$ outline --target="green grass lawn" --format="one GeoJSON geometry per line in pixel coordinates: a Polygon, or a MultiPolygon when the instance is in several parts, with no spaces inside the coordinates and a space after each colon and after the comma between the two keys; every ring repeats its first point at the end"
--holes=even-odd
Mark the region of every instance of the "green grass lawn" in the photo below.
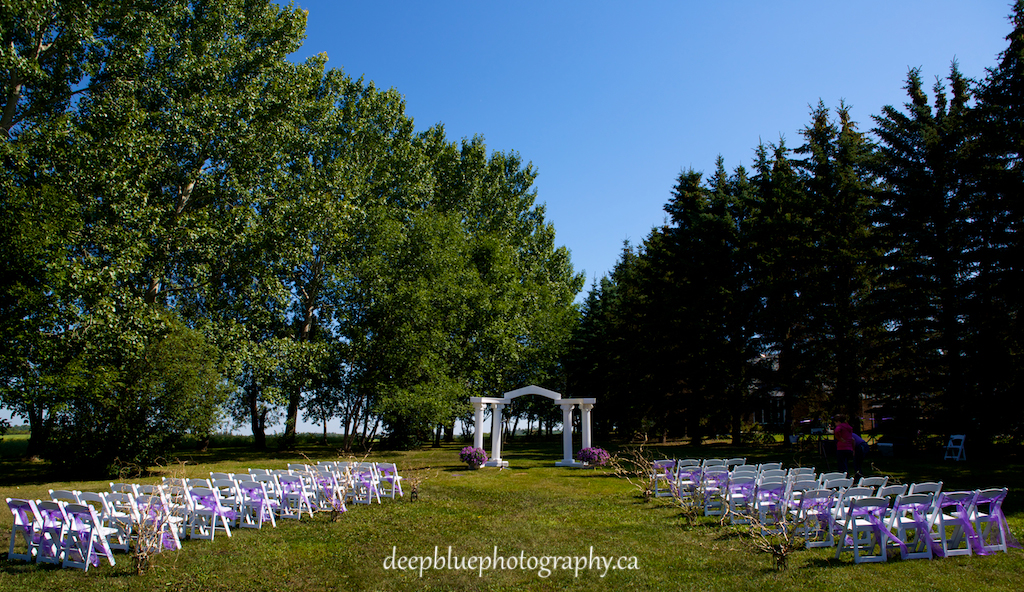
{"type": "MultiPolygon", "coordinates": [[[[838,562],[830,549],[800,550],[793,554],[788,571],[776,572],[769,556],[755,552],[743,527],[719,526],[717,519],[705,518],[697,527],[688,526],[679,509],[664,503],[642,501],[628,483],[603,470],[555,468],[560,442],[537,443],[510,442],[505,448],[510,469],[469,471],[457,461],[460,444],[400,453],[374,453],[372,459],[396,461],[405,475],[425,477],[416,503],[406,498],[367,506],[353,506],[334,523],[326,513],[298,521],[281,521],[277,529],[235,530],[231,538],[218,535],[215,541],[185,541],[182,550],[161,553],[149,573],[137,577],[127,556],[116,553],[117,565],[90,569],[88,573],[6,560],[6,547],[0,546],[0,590],[292,590],[596,590],[863,590],[1024,590],[1024,551],[990,556],[854,565],[848,553],[838,562]],[[505,557],[505,569],[474,570],[428,569],[423,572],[384,568],[390,557],[435,556],[449,553],[464,561],[476,556],[505,557]],[[595,556],[610,557],[624,569],[542,570],[543,557],[559,557],[552,567],[575,566],[579,557],[589,557],[592,549],[595,556]],[[511,559],[527,558],[528,569],[509,569],[511,559]]],[[[1023,478],[1017,460],[990,460],[958,464],[894,458],[874,458],[874,469],[901,482],[943,479],[947,489],[1005,486],[1012,488],[1006,507],[1012,529],[1020,535],[1024,526],[1023,478]]],[[[243,472],[249,467],[280,468],[305,456],[312,460],[338,458],[330,448],[308,443],[297,453],[257,453],[238,447],[182,454],[190,462],[163,471],[206,477],[210,471],[243,472]]],[[[46,474],[46,464],[0,459],[0,497],[46,498],[48,489],[108,490],[108,481],[63,483],[46,474]]],[[[754,451],[715,445],[698,451],[684,446],[666,446],[656,456],[747,456],[751,461],[782,460],[787,466],[812,465],[821,460],[806,452],[754,451]]],[[[13,520],[4,509],[0,526],[8,534],[13,520]]],[[[137,482],[159,482],[158,475],[137,482]]]]}

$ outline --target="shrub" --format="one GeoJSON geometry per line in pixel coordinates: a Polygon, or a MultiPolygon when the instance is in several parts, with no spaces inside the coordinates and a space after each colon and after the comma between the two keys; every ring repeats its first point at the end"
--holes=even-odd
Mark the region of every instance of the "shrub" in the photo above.
{"type": "Polygon", "coordinates": [[[607,465],[610,459],[610,454],[604,449],[596,447],[583,448],[578,452],[576,458],[580,461],[592,465],[598,465],[602,466],[607,465]]]}
{"type": "Polygon", "coordinates": [[[471,446],[465,446],[460,452],[459,458],[463,462],[471,466],[481,466],[489,459],[486,453],[482,448],[478,448],[471,446]]]}

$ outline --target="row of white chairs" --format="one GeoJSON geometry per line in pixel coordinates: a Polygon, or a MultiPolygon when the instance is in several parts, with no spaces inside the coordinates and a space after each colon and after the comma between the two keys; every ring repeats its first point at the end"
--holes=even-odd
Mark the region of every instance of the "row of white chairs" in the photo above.
{"type": "Polygon", "coordinates": [[[402,496],[401,478],[394,463],[344,463],[322,462],[317,465],[291,465],[285,470],[250,469],[248,474],[212,473],[209,479],[165,479],[159,484],[110,483],[110,492],[99,493],[68,490],[50,490],[50,500],[6,499],[14,518],[8,557],[85,569],[98,563],[100,554],[114,564],[113,551],[128,551],[132,545],[145,545],[154,551],[180,548],[184,538],[213,540],[218,530],[231,537],[231,528],[261,528],[267,522],[276,527],[277,518],[301,519],[304,513],[311,515],[316,511],[346,511],[345,502],[370,503],[383,497],[402,496]]]}
{"type": "Polygon", "coordinates": [[[910,494],[898,496],[892,505],[884,497],[865,497],[852,499],[836,540],[836,559],[846,552],[852,552],[855,563],[887,561],[889,549],[898,548],[902,559],[926,559],[977,554],[986,555],[998,551],[1007,552],[1011,538],[1002,508],[1007,492],[1006,487],[982,490],[910,494]]]}

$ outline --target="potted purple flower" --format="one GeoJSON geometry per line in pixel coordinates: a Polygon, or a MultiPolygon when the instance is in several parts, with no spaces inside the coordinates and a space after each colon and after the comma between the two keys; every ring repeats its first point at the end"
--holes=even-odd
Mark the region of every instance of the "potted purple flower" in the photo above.
{"type": "Polygon", "coordinates": [[[577,454],[576,459],[579,461],[592,466],[602,466],[607,465],[610,459],[610,454],[604,449],[596,447],[588,447],[580,450],[577,454]]]}
{"type": "Polygon", "coordinates": [[[470,469],[478,469],[489,459],[486,453],[482,448],[478,448],[471,446],[467,446],[462,449],[459,456],[460,460],[466,463],[470,469]]]}

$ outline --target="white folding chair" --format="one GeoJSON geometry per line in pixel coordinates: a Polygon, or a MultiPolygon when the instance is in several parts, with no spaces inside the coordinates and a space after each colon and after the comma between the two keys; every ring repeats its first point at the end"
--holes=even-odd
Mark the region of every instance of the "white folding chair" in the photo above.
{"type": "Polygon", "coordinates": [[[6,502],[13,515],[13,521],[8,554],[8,559],[22,559],[28,561],[32,561],[37,553],[42,533],[43,522],[33,500],[6,498],[6,502]],[[17,550],[21,543],[25,543],[25,551],[17,550]]]}
{"type": "Polygon", "coordinates": [[[138,520],[135,530],[135,537],[136,545],[151,552],[159,552],[165,549],[180,549],[184,531],[184,519],[172,513],[167,500],[161,495],[141,493],[134,498],[138,520]]]}
{"type": "Polygon", "coordinates": [[[99,555],[102,554],[112,566],[116,564],[107,538],[113,534],[115,529],[104,526],[92,506],[84,504],[66,504],[64,509],[68,522],[63,543],[64,551],[62,566],[82,569],[87,571],[90,565],[99,565],[99,555]]]}
{"type": "Polygon", "coordinates": [[[835,522],[834,521],[833,508],[835,501],[836,492],[828,489],[809,489],[803,491],[795,511],[796,533],[805,539],[805,547],[809,548],[830,547],[835,544],[834,533],[835,522]]]}
{"type": "Polygon", "coordinates": [[[352,486],[348,491],[348,495],[354,503],[369,504],[375,499],[380,503],[380,498],[377,477],[370,463],[360,463],[352,468],[352,486]]]}
{"type": "Polygon", "coordinates": [[[397,466],[393,463],[376,463],[382,496],[392,499],[396,499],[396,494],[399,496],[404,496],[401,486],[401,482],[404,478],[398,474],[397,466]]]}
{"type": "Polygon", "coordinates": [[[237,486],[242,498],[242,514],[239,521],[240,527],[261,529],[264,522],[269,521],[272,526],[276,527],[275,515],[279,506],[278,500],[271,498],[266,489],[266,483],[254,480],[250,481],[237,481],[237,486]]]}
{"type": "Polygon", "coordinates": [[[279,516],[283,518],[301,519],[304,510],[312,517],[313,512],[312,501],[304,480],[298,475],[285,475],[279,474],[278,479],[281,489],[281,504],[279,512],[279,516]]]}
{"type": "Polygon", "coordinates": [[[944,459],[946,460],[950,459],[958,461],[966,460],[965,443],[965,434],[958,434],[951,436],[946,446],[944,459]]]}
{"type": "Polygon", "coordinates": [[[654,483],[654,497],[668,497],[673,495],[672,488],[672,481],[674,480],[676,465],[676,461],[672,459],[660,459],[652,462],[651,477],[654,483]]]}
{"type": "Polygon", "coordinates": [[[732,473],[729,478],[727,499],[731,524],[749,524],[751,516],[755,510],[756,490],[757,485],[754,473],[742,473],[738,475],[732,473]]]}
{"type": "Polygon", "coordinates": [[[976,492],[970,491],[959,491],[957,492],[942,492],[938,494],[932,519],[933,531],[932,537],[940,544],[932,551],[944,557],[964,555],[968,556],[972,554],[972,540],[976,535],[971,520],[976,492]]]}
{"type": "Polygon", "coordinates": [[[193,510],[189,522],[189,537],[193,539],[214,540],[215,534],[218,528],[222,529],[228,537],[231,537],[230,524],[238,517],[235,513],[222,505],[217,489],[202,487],[192,487],[188,492],[193,501],[193,510]]]}
{"type": "Polygon", "coordinates": [[[756,508],[763,535],[775,532],[782,527],[782,521],[789,516],[786,497],[787,484],[784,477],[776,477],[761,480],[758,484],[756,495],[756,508]]]}
{"type": "Polygon", "coordinates": [[[930,517],[933,507],[934,495],[929,493],[899,495],[893,504],[888,524],[889,532],[895,531],[898,539],[904,543],[901,549],[901,558],[905,560],[914,559],[933,559],[930,517]]]}
{"type": "Polygon", "coordinates": [[[61,564],[63,560],[63,545],[65,532],[68,526],[68,519],[65,513],[63,502],[51,500],[36,500],[35,504],[42,521],[42,525],[36,558],[37,563],[46,563],[61,564]]]}
{"type": "Polygon", "coordinates": [[[314,481],[315,503],[320,511],[333,511],[344,512],[348,509],[344,506],[345,495],[345,488],[339,480],[338,474],[326,466],[318,466],[313,475],[314,481]]]}
{"type": "Polygon", "coordinates": [[[235,520],[232,522],[232,526],[236,525],[242,513],[242,495],[238,492],[237,482],[233,479],[222,478],[211,480],[212,489],[216,490],[221,504],[225,508],[234,513],[235,520]]]}
{"type": "Polygon", "coordinates": [[[129,552],[135,527],[139,523],[140,519],[133,496],[129,493],[117,492],[103,494],[107,507],[106,525],[115,529],[115,533],[107,540],[112,550],[129,552]]]}
{"type": "Polygon", "coordinates": [[[728,507],[729,473],[724,464],[706,466],[702,474],[701,487],[704,497],[704,516],[724,516],[728,507]]]}
{"type": "Polygon", "coordinates": [[[1007,538],[1008,528],[1005,516],[1002,510],[1002,504],[1008,493],[1008,488],[995,488],[991,489],[979,490],[974,501],[973,513],[971,517],[979,542],[979,553],[988,553],[996,551],[1007,552],[1008,548],[1007,538]]]}
{"type": "Polygon", "coordinates": [[[875,497],[864,497],[851,500],[837,546],[835,557],[838,561],[844,551],[853,551],[854,563],[887,561],[887,544],[890,539],[896,540],[884,522],[884,515],[888,507],[887,500],[875,497]]]}

